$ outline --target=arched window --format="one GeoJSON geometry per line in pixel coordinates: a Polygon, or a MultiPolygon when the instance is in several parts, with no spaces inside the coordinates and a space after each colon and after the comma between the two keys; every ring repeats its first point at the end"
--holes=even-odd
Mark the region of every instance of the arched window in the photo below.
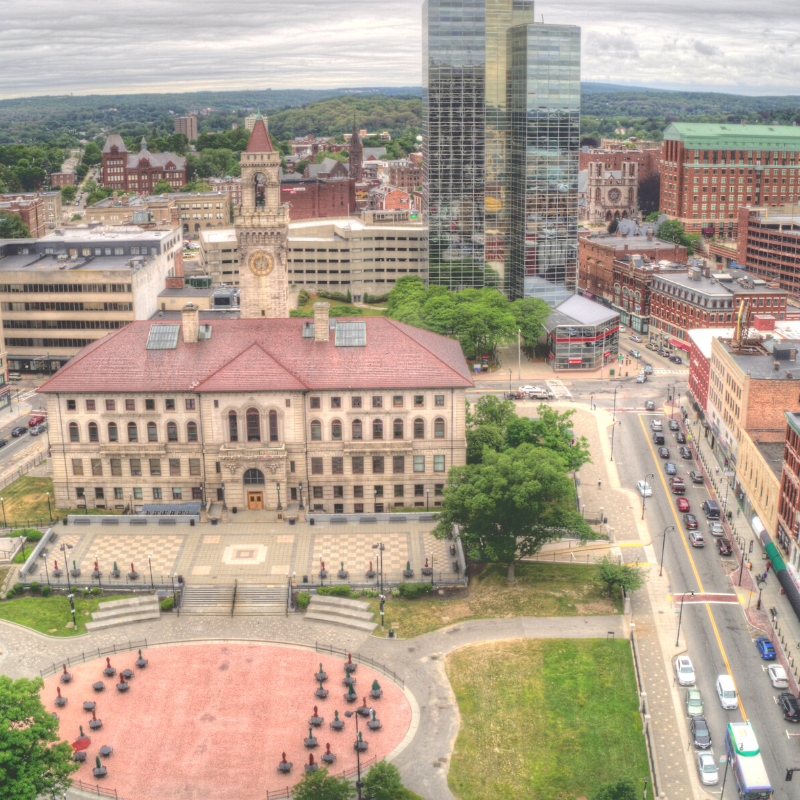
{"type": "Polygon", "coordinates": [[[443,418],[436,418],[434,422],[434,438],[445,438],[445,422],[443,418]]]}
{"type": "Polygon", "coordinates": [[[395,419],[393,425],[393,439],[403,439],[404,431],[404,424],[402,419],[395,419]]]}
{"type": "Polygon", "coordinates": [[[342,424],[340,420],[334,420],[331,425],[331,434],[333,440],[342,440],[342,424]]]}
{"type": "Polygon", "coordinates": [[[77,423],[73,422],[69,424],[69,436],[70,442],[80,442],[79,428],[77,423]]]}
{"type": "Polygon", "coordinates": [[[138,442],[138,431],[136,423],[130,421],[127,426],[128,436],[128,442],[138,442]]]}
{"type": "Polygon", "coordinates": [[[191,420],[187,425],[187,440],[190,442],[198,442],[198,430],[197,423],[191,420]]]}
{"type": "Polygon", "coordinates": [[[363,437],[363,431],[362,424],[361,420],[357,419],[352,422],[352,438],[355,440],[361,440],[363,437]]]}
{"type": "Polygon", "coordinates": [[[413,431],[414,439],[423,439],[424,437],[425,424],[423,418],[415,418],[413,425],[413,431]]]}
{"type": "Polygon", "coordinates": [[[158,433],[157,426],[155,422],[147,422],[147,433],[149,442],[158,442],[158,433]]]}
{"type": "Polygon", "coordinates": [[[99,437],[98,426],[95,422],[91,422],[88,424],[89,440],[91,442],[99,442],[99,437]]]}
{"type": "Polygon", "coordinates": [[[229,428],[229,436],[231,442],[238,442],[238,426],[237,415],[235,411],[230,411],[228,416],[229,428]]]}
{"type": "Polygon", "coordinates": [[[379,419],[375,419],[372,426],[373,430],[373,439],[383,439],[383,422],[379,419]]]}
{"type": "Polygon", "coordinates": [[[248,408],[246,413],[247,442],[261,442],[260,415],[258,410],[254,408],[248,408]]]}
{"type": "Polygon", "coordinates": [[[278,429],[278,419],[276,411],[273,410],[269,412],[269,438],[271,442],[276,442],[279,440],[278,429]]]}
{"type": "Polygon", "coordinates": [[[108,424],[108,438],[109,442],[118,442],[118,429],[116,423],[112,422],[108,424]]]}
{"type": "Polygon", "coordinates": [[[322,440],[322,429],[321,424],[319,420],[311,420],[311,440],[322,440]]]}
{"type": "Polygon", "coordinates": [[[265,485],[265,479],[263,474],[260,470],[253,468],[247,470],[244,474],[243,482],[247,485],[265,485]]]}
{"type": "Polygon", "coordinates": [[[178,442],[178,430],[176,422],[167,422],[167,437],[168,441],[173,442],[178,442]]]}

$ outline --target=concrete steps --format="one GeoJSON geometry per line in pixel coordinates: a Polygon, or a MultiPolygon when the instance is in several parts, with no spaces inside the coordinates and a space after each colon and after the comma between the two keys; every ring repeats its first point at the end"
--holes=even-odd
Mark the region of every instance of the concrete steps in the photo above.
{"type": "Polygon", "coordinates": [[[193,585],[185,584],[184,589],[184,594],[180,612],[182,614],[230,615],[234,589],[234,585],[193,585]]]}
{"type": "MultiPolygon", "coordinates": [[[[281,586],[239,584],[236,590],[236,598],[233,616],[258,615],[284,615],[286,611],[287,588],[281,586]]],[[[191,585],[187,584],[184,589],[184,597],[180,614],[230,616],[234,598],[234,585],[191,585]]]]}
{"type": "Polygon", "coordinates": [[[372,621],[373,616],[368,603],[344,598],[312,594],[305,619],[315,621],[326,622],[356,629],[371,633],[378,624],[372,621]]]}
{"type": "Polygon", "coordinates": [[[158,596],[150,594],[137,596],[122,600],[101,603],[97,611],[92,613],[92,621],[86,623],[87,630],[94,631],[106,629],[111,627],[159,618],[161,611],[158,596]]]}
{"type": "Polygon", "coordinates": [[[234,612],[234,616],[245,615],[282,615],[286,614],[287,596],[287,588],[283,586],[278,587],[272,586],[239,584],[237,591],[234,612]]]}

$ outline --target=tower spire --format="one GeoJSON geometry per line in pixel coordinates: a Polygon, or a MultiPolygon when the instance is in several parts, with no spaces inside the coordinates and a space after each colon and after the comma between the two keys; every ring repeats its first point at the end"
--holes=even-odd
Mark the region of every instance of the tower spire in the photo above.
{"type": "Polygon", "coordinates": [[[349,172],[350,178],[358,182],[362,180],[363,145],[357,125],[356,117],[356,113],[354,110],[353,125],[353,132],[351,137],[349,155],[349,172]]]}

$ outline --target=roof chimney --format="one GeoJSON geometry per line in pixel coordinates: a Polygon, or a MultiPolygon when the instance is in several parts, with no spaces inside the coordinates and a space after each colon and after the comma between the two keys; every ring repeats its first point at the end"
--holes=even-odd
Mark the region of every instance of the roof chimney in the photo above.
{"type": "Polygon", "coordinates": [[[190,302],[182,308],[182,317],[183,339],[184,343],[195,343],[198,341],[199,325],[199,307],[190,302]]]}
{"type": "Polygon", "coordinates": [[[654,237],[654,232],[652,227],[648,227],[646,232],[646,236],[647,240],[652,240],[654,237]]]}
{"type": "Polygon", "coordinates": [[[320,342],[329,341],[329,312],[330,304],[326,302],[318,302],[313,305],[314,311],[315,333],[315,341],[320,342]]]}

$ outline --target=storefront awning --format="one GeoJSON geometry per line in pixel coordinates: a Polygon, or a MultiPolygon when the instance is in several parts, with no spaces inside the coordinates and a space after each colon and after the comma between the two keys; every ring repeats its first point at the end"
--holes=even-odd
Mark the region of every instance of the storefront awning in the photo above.
{"type": "Polygon", "coordinates": [[[582,362],[582,358],[569,358],[568,361],[569,364],[581,364],[582,362]]]}
{"type": "Polygon", "coordinates": [[[687,352],[690,352],[690,344],[681,340],[676,339],[672,338],[668,341],[671,346],[679,348],[687,352]]]}

